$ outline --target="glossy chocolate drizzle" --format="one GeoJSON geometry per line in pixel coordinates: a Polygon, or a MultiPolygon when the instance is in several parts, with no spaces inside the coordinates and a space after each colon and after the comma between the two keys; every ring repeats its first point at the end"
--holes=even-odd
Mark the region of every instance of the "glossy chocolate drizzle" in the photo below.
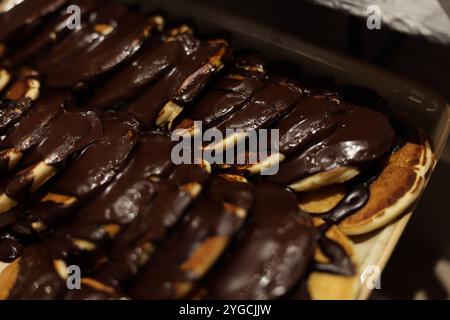
{"type": "Polygon", "coordinates": [[[369,185],[377,178],[381,168],[375,167],[370,169],[362,175],[347,183],[347,192],[345,196],[336,206],[336,207],[327,212],[320,215],[324,222],[319,228],[320,234],[318,240],[318,244],[322,252],[330,259],[330,263],[315,263],[314,269],[319,271],[344,275],[354,275],[355,271],[354,267],[350,258],[340,244],[333,240],[326,237],[326,233],[332,227],[337,225],[356,212],[363,208],[368,201],[370,196],[370,192],[369,185]]]}

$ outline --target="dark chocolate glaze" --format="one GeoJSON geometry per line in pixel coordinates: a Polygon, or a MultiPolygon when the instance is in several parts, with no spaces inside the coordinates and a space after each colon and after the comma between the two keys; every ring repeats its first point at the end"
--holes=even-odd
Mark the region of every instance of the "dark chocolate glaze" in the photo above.
{"type": "Polygon", "coordinates": [[[168,71],[169,69],[174,67],[196,42],[190,34],[184,33],[178,35],[170,41],[165,41],[156,46],[150,46],[144,49],[142,53],[127,66],[127,68],[113,76],[105,85],[95,92],[93,96],[88,101],[86,105],[98,108],[105,109],[113,106],[132,97],[144,86],[155,81],[168,71]]]}
{"type": "Polygon", "coordinates": [[[123,114],[117,113],[112,114],[106,114],[102,120],[104,132],[103,136],[80,155],[65,171],[55,183],[53,183],[51,188],[53,192],[81,198],[92,191],[103,185],[112,179],[117,171],[122,167],[138,140],[137,124],[135,120],[123,114]]]}
{"type": "Polygon", "coordinates": [[[50,122],[63,113],[64,107],[70,99],[70,96],[65,94],[54,94],[37,102],[33,106],[18,122],[13,129],[8,132],[5,137],[0,143],[0,149],[5,150],[13,148],[19,151],[24,152],[33,147],[42,140],[42,136],[50,122]]]}
{"type": "MultiPolygon", "coordinates": [[[[41,57],[44,51],[48,50],[70,32],[69,28],[67,28],[67,22],[72,14],[67,12],[66,8],[63,8],[58,14],[58,15],[54,17],[34,36],[11,55],[10,62],[12,66],[17,67],[31,62],[36,58],[41,57]]],[[[97,6],[103,2],[103,0],[77,0],[71,2],[70,5],[77,5],[80,9],[80,15],[81,21],[88,19],[87,15],[97,6]]]]}
{"type": "Polygon", "coordinates": [[[28,98],[24,98],[17,101],[5,100],[0,100],[0,107],[2,110],[0,113],[0,134],[4,133],[12,126],[29,110],[32,105],[32,101],[28,98]]]}
{"type": "Polygon", "coordinates": [[[335,120],[338,125],[337,129],[328,137],[319,143],[315,143],[282,164],[277,174],[269,178],[270,181],[280,185],[286,186],[310,175],[320,172],[327,171],[340,167],[356,165],[361,166],[376,160],[389,153],[392,147],[395,135],[388,118],[381,114],[368,108],[346,105],[345,112],[340,112],[335,115],[335,120]]]}
{"type": "Polygon", "coordinates": [[[316,230],[311,226],[311,221],[309,217],[298,212],[296,198],[290,192],[272,185],[263,184],[255,186],[255,203],[253,207],[253,216],[243,235],[231,252],[215,269],[205,284],[206,298],[211,299],[274,299],[282,297],[294,288],[306,272],[315,249],[316,230]]]}
{"type": "Polygon", "coordinates": [[[103,123],[104,133],[103,137],[89,147],[79,156],[75,159],[58,179],[51,185],[49,193],[69,197],[75,198],[75,202],[68,204],[62,204],[51,201],[42,201],[33,205],[27,209],[27,216],[14,224],[13,228],[20,233],[32,234],[36,232],[42,233],[44,230],[35,231],[32,227],[33,223],[40,222],[48,228],[54,227],[69,220],[72,215],[74,210],[80,206],[88,196],[112,180],[117,173],[123,166],[133,148],[138,140],[137,123],[129,117],[119,113],[114,114],[106,114],[102,122],[103,123]]]}
{"type": "Polygon", "coordinates": [[[99,46],[104,41],[112,35],[110,34],[106,36],[102,35],[96,30],[96,26],[103,24],[107,24],[116,27],[120,18],[127,12],[127,8],[122,5],[112,3],[108,3],[98,8],[91,13],[87,22],[83,21],[81,30],[76,30],[58,44],[43,57],[35,63],[34,68],[41,74],[49,73],[66,65],[74,62],[75,58],[80,59],[99,46]]]}
{"type": "Polygon", "coordinates": [[[96,113],[90,112],[66,112],[49,124],[48,129],[42,137],[42,141],[37,147],[27,154],[23,161],[25,167],[42,161],[49,165],[56,165],[61,163],[74,153],[82,150],[92,143],[102,138],[103,127],[100,119],[96,113]]]}
{"type": "Polygon", "coordinates": [[[46,165],[55,166],[60,165],[71,156],[75,153],[80,151],[101,137],[102,133],[102,127],[101,122],[97,115],[91,112],[79,113],[75,113],[65,112],[62,116],[57,118],[54,122],[50,123],[45,133],[42,137],[42,142],[25,157],[23,164],[27,169],[21,172],[9,182],[4,191],[9,197],[18,201],[29,195],[31,187],[33,183],[33,178],[31,175],[31,169],[41,161],[44,161],[46,165]]]}
{"type": "Polygon", "coordinates": [[[280,142],[280,152],[285,155],[290,155],[298,151],[305,146],[310,145],[317,141],[318,142],[331,135],[336,130],[338,125],[334,116],[340,112],[345,112],[345,106],[341,105],[330,99],[320,96],[304,97],[298,102],[293,111],[280,121],[275,128],[279,130],[280,142]]]}
{"type": "Polygon", "coordinates": [[[19,262],[20,270],[14,285],[9,295],[8,299],[13,300],[56,300],[67,288],[66,281],[61,278],[54,267],[53,261],[49,255],[46,246],[40,245],[26,248],[19,262]]]}
{"type": "Polygon", "coordinates": [[[110,71],[135,54],[141,47],[144,42],[159,26],[156,19],[152,18],[148,18],[138,13],[128,11],[121,16],[114,31],[94,49],[83,55],[74,57],[70,64],[63,65],[53,69],[48,70],[46,75],[47,85],[52,88],[70,88],[79,83],[88,83],[92,81],[96,78],[110,71]]]}
{"type": "Polygon", "coordinates": [[[155,126],[155,122],[160,112],[166,103],[172,101],[182,106],[192,102],[197,97],[213,75],[219,70],[210,63],[210,59],[225,48],[225,44],[221,42],[202,42],[196,50],[191,54],[186,56],[162,79],[153,86],[147,90],[147,92],[133,102],[127,107],[127,111],[138,119],[142,124],[146,128],[155,126]]]}
{"type": "Polygon", "coordinates": [[[81,283],[81,290],[68,290],[66,294],[61,298],[64,300],[72,300],[79,301],[83,300],[90,301],[97,301],[120,300],[129,300],[129,298],[122,294],[114,292],[110,292],[98,289],[84,283],[81,283]]]}
{"type": "MultiPolygon", "coordinates": [[[[72,240],[73,238],[84,239],[102,245],[108,239],[108,235],[99,228],[102,224],[116,223],[122,226],[130,222],[140,213],[151,198],[152,194],[158,189],[157,182],[152,182],[151,177],[165,178],[172,167],[170,153],[172,144],[166,134],[152,133],[144,136],[129,163],[111,185],[106,188],[99,196],[77,214],[73,223],[59,230],[42,244],[38,246],[41,250],[31,253],[27,251],[22,258],[18,285],[14,292],[18,292],[17,297],[30,297],[34,292],[33,286],[38,282],[48,278],[53,281],[47,283],[49,294],[39,291],[39,299],[54,299],[67,293],[67,288],[60,288],[60,282],[54,279],[55,269],[49,267],[53,260],[58,259],[68,260],[79,252],[72,240]],[[28,270],[29,266],[35,270],[28,270]]],[[[80,298],[83,293],[89,296],[93,294],[92,290],[83,290],[76,299],[80,298]]],[[[95,294],[101,295],[103,293],[99,292],[95,294]]]]}
{"type": "Polygon", "coordinates": [[[210,128],[221,122],[244,106],[254,94],[264,86],[262,79],[266,73],[261,61],[257,60],[255,61],[242,57],[234,59],[228,73],[213,82],[211,90],[207,92],[193,108],[190,112],[190,119],[196,121],[202,121],[203,128],[210,128]]]}
{"type": "Polygon", "coordinates": [[[325,256],[329,258],[330,262],[328,263],[315,263],[313,268],[317,271],[342,275],[350,276],[355,274],[355,268],[351,259],[343,247],[337,242],[323,235],[318,237],[318,244],[322,252],[325,256]]]}
{"type": "Polygon", "coordinates": [[[174,235],[167,244],[162,246],[156,255],[135,280],[129,292],[132,298],[155,300],[184,298],[197,282],[198,283],[226,250],[230,241],[241,228],[245,221],[245,216],[238,216],[236,212],[230,211],[229,206],[242,210],[247,213],[252,203],[252,193],[250,185],[243,183],[233,182],[220,177],[214,177],[208,190],[205,194],[186,216],[174,235]],[[219,238],[225,243],[218,248],[214,248],[214,252],[205,253],[205,255],[214,254],[215,258],[210,265],[203,265],[199,262],[191,268],[183,268],[183,263],[187,262],[198,249],[209,240],[213,240],[219,238]],[[187,284],[191,287],[181,291],[176,287],[181,284],[187,284]],[[201,271],[194,269],[198,267],[201,271]]]}
{"type": "Polygon", "coordinates": [[[150,258],[152,252],[147,252],[144,248],[148,245],[154,246],[159,245],[173,228],[182,218],[186,212],[187,208],[193,203],[197,196],[190,193],[186,188],[189,184],[196,183],[203,187],[209,179],[209,173],[201,166],[182,165],[177,167],[167,182],[165,182],[157,196],[148,204],[148,208],[119,235],[115,240],[108,252],[109,260],[106,264],[98,273],[98,278],[110,286],[119,288],[134,276],[141,266],[147,262],[150,258]]]}
{"type": "Polygon", "coordinates": [[[361,175],[347,183],[347,191],[345,197],[332,209],[328,212],[322,214],[321,217],[325,222],[318,228],[320,232],[318,243],[324,255],[329,258],[330,262],[325,264],[317,263],[314,265],[314,269],[319,271],[344,275],[355,275],[355,269],[351,259],[341,245],[335,241],[324,236],[331,227],[339,224],[344,220],[364,207],[368,202],[370,195],[370,185],[377,177],[380,171],[379,167],[373,167],[361,175]]]}
{"type": "Polygon", "coordinates": [[[0,262],[9,263],[13,262],[14,261],[18,258],[19,258],[22,253],[22,246],[19,240],[13,235],[9,233],[5,233],[0,235],[0,262]]]}
{"type": "Polygon", "coordinates": [[[53,13],[65,4],[68,0],[35,0],[33,1],[25,1],[13,8],[9,11],[0,15],[0,25],[2,26],[0,29],[0,42],[5,42],[16,41],[25,30],[26,29],[37,25],[40,20],[47,15],[53,13]]]}
{"type": "Polygon", "coordinates": [[[239,111],[235,113],[228,119],[218,125],[218,129],[224,132],[228,129],[240,130],[263,129],[268,127],[288,113],[294,106],[300,96],[299,91],[294,87],[282,85],[268,85],[264,88],[255,94],[253,98],[239,111]]]}
{"type": "Polygon", "coordinates": [[[163,179],[169,174],[172,168],[170,157],[171,142],[165,134],[150,133],[142,138],[127,165],[116,177],[113,182],[109,185],[94,199],[78,212],[70,225],[54,234],[52,242],[57,242],[61,244],[52,248],[52,255],[56,257],[69,257],[77,253],[78,250],[70,239],[75,238],[90,241],[99,246],[111,241],[110,237],[101,226],[115,223],[122,228],[134,220],[141,213],[160,187],[160,183],[153,178],[163,179]]]}
{"type": "Polygon", "coordinates": [[[154,133],[150,133],[141,138],[137,147],[125,168],[121,171],[110,185],[97,197],[79,212],[72,232],[83,239],[90,239],[83,234],[81,225],[98,225],[112,223],[124,225],[135,219],[142,211],[145,206],[152,198],[154,194],[158,189],[159,185],[158,179],[164,179],[171,171],[173,167],[170,156],[172,144],[169,138],[164,134],[154,133]]]}

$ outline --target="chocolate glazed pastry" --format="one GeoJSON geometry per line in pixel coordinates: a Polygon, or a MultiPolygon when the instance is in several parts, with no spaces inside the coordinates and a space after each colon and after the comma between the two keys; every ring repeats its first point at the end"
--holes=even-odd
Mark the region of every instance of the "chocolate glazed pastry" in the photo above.
{"type": "Polygon", "coordinates": [[[364,166],[384,156],[390,152],[392,147],[395,135],[388,118],[381,114],[368,108],[349,105],[345,105],[344,112],[337,112],[334,116],[338,128],[329,136],[322,140],[314,141],[303,150],[281,165],[279,173],[269,178],[270,181],[283,186],[290,186],[296,190],[295,183],[302,179],[317,173],[328,171],[341,167],[350,166],[364,166]]]}
{"type": "Polygon", "coordinates": [[[109,38],[117,26],[119,19],[129,10],[125,6],[113,3],[108,3],[95,9],[89,16],[88,21],[82,21],[81,30],[75,30],[54,47],[43,57],[35,62],[33,66],[39,74],[44,75],[73,61],[76,57],[80,58],[95,49],[104,41],[109,38]]]}
{"type": "MultiPolygon", "coordinates": [[[[56,260],[52,257],[50,248],[45,243],[40,245],[26,248],[22,257],[12,263],[2,275],[3,289],[0,293],[0,299],[19,300],[53,300],[61,298],[68,291],[67,286],[67,271],[65,265],[56,260]]],[[[97,286],[98,289],[94,291],[87,288],[82,292],[90,298],[98,297],[96,299],[121,299],[121,296],[97,286]]],[[[73,290],[68,294],[74,297],[78,295],[79,290],[73,290]]]]}
{"type": "Polygon", "coordinates": [[[252,193],[250,185],[240,177],[234,176],[217,176],[212,179],[210,187],[195,206],[189,211],[174,235],[167,244],[162,246],[144,269],[134,281],[129,293],[132,298],[156,300],[167,299],[180,299],[186,297],[197,283],[201,280],[223,254],[228,247],[230,242],[243,225],[252,202],[252,193]]]}
{"type": "MultiPolygon", "coordinates": [[[[127,165],[109,186],[104,189],[101,194],[76,214],[74,221],[69,225],[58,230],[42,244],[38,247],[40,252],[34,252],[32,248],[26,249],[23,256],[12,267],[17,267],[15,278],[24,280],[18,281],[18,285],[21,289],[21,294],[11,297],[26,299],[33,290],[33,285],[43,279],[55,279],[52,283],[48,284],[49,288],[47,296],[43,291],[39,299],[55,299],[67,293],[69,297],[74,295],[67,292],[67,287],[63,288],[59,287],[67,272],[65,261],[75,259],[83,253],[97,250],[112,240],[118,232],[137,217],[144,209],[160,187],[160,181],[168,175],[172,168],[170,153],[172,144],[166,134],[151,133],[143,136],[127,165]],[[44,267],[37,270],[28,270],[28,267],[34,268],[33,259],[38,259],[44,267]]],[[[84,292],[91,297],[94,289],[99,294],[112,291],[93,280],[83,279],[83,290],[79,291],[78,298],[84,292]]]]}
{"type": "Polygon", "coordinates": [[[27,154],[22,163],[26,168],[14,176],[5,187],[3,192],[0,196],[0,213],[4,213],[16,206],[18,202],[25,198],[39,189],[50,179],[55,176],[61,166],[72,156],[100,138],[102,134],[102,127],[101,122],[97,115],[92,112],[76,113],[66,112],[49,125],[39,145],[27,154]]]}
{"type": "Polygon", "coordinates": [[[345,107],[334,100],[324,96],[303,96],[297,103],[291,112],[290,112],[272,128],[278,130],[279,138],[279,150],[264,150],[258,149],[259,152],[266,152],[269,158],[263,159],[259,159],[257,163],[235,167],[236,171],[252,174],[258,174],[267,166],[282,162],[288,157],[294,154],[306,146],[313,144],[322,140],[331,135],[337,128],[337,124],[334,115],[345,111],[345,107]]]}
{"type": "Polygon", "coordinates": [[[23,115],[27,113],[34,103],[32,103],[40,97],[40,89],[41,83],[39,77],[33,73],[26,73],[12,84],[6,93],[4,98],[0,100],[0,134],[4,133],[18,121],[23,115]]]}
{"type": "Polygon", "coordinates": [[[148,208],[129,225],[124,230],[115,240],[108,252],[108,261],[96,272],[95,277],[108,286],[119,289],[135,276],[142,266],[146,264],[153,255],[155,248],[163,242],[183,217],[190,205],[199,197],[210,177],[210,169],[208,165],[182,165],[177,167],[169,179],[163,183],[160,191],[152,201],[148,204],[148,208]]]}
{"type": "Polygon", "coordinates": [[[280,298],[292,290],[305,274],[315,249],[317,232],[313,227],[309,216],[301,214],[298,210],[295,196],[288,191],[272,185],[262,184],[254,187],[255,202],[251,220],[233,249],[213,271],[211,275],[206,279],[204,291],[206,299],[249,299],[273,299],[280,298]]]}
{"type": "Polygon", "coordinates": [[[50,228],[54,228],[70,219],[75,210],[91,195],[97,190],[111,181],[124,164],[138,140],[137,123],[125,114],[107,114],[103,120],[104,136],[90,146],[79,156],[75,159],[58,179],[51,185],[50,190],[39,203],[27,208],[25,217],[13,225],[13,230],[23,235],[41,234],[50,228]]]}
{"type": "MultiPolygon", "coordinates": [[[[52,17],[50,21],[44,25],[42,29],[28,41],[25,43],[9,57],[9,62],[14,67],[18,67],[29,63],[37,58],[42,58],[43,54],[54,46],[58,42],[71,32],[67,25],[69,19],[73,13],[71,12],[67,12],[67,8],[63,7],[55,17],[52,17]]],[[[80,7],[80,17],[81,21],[88,19],[88,15],[97,7],[105,1],[101,0],[77,0],[71,2],[70,5],[74,5],[80,7]]]]}
{"type": "Polygon", "coordinates": [[[116,177],[100,194],[77,213],[73,222],[63,230],[54,235],[60,239],[59,243],[66,243],[64,251],[59,248],[55,255],[67,257],[77,253],[94,251],[111,241],[118,233],[139,216],[160,189],[162,181],[167,178],[173,168],[170,156],[172,144],[169,138],[165,134],[151,133],[142,137],[130,158],[126,166],[116,177]]]}
{"type": "Polygon", "coordinates": [[[56,11],[69,1],[66,0],[35,0],[31,1],[26,1],[16,6],[6,13],[0,15],[0,24],[3,28],[0,28],[0,47],[2,44],[8,47],[13,45],[18,39],[22,39],[26,32],[31,28],[36,27],[40,23],[42,18],[56,11]]]}
{"type": "Polygon", "coordinates": [[[67,287],[66,281],[57,272],[53,261],[50,257],[46,247],[42,245],[41,245],[26,248],[21,258],[12,264],[18,269],[14,270],[14,275],[12,276],[13,280],[8,296],[2,297],[11,300],[52,300],[57,299],[60,295],[67,287]]]}
{"type": "MultiPolygon", "coordinates": [[[[224,40],[210,40],[205,42],[198,42],[196,46],[191,49],[188,55],[183,58],[175,67],[171,69],[167,75],[150,88],[140,97],[134,101],[127,107],[127,111],[138,119],[144,128],[161,127],[167,125],[170,127],[175,119],[182,111],[184,106],[191,103],[197,98],[204,88],[209,82],[212,76],[218,72],[223,66],[222,60],[227,51],[228,45],[224,40]]],[[[195,39],[192,39],[192,43],[195,44],[195,39]]]]}
{"type": "Polygon", "coordinates": [[[14,170],[20,163],[22,156],[41,142],[48,126],[54,119],[63,114],[65,106],[70,99],[69,94],[54,94],[41,100],[22,117],[12,130],[8,132],[0,143],[0,175],[4,176],[6,172],[14,170]]]}
{"type": "Polygon", "coordinates": [[[194,121],[201,121],[204,129],[210,128],[218,124],[237,111],[248,102],[255,93],[263,87],[263,79],[266,73],[264,62],[256,58],[244,56],[240,56],[233,59],[230,67],[225,74],[213,82],[210,89],[189,111],[189,118],[183,120],[178,127],[178,129],[186,130],[193,133],[194,127],[194,121]]]}
{"type": "Polygon", "coordinates": [[[158,79],[165,74],[179,62],[183,56],[190,53],[197,44],[196,40],[191,36],[192,30],[184,25],[173,29],[166,34],[161,43],[155,45],[151,45],[146,48],[122,71],[116,74],[103,86],[93,94],[93,95],[85,104],[90,107],[105,109],[115,106],[131,98],[142,88],[158,79]]]}
{"type": "Polygon", "coordinates": [[[30,109],[32,103],[31,99],[25,98],[18,101],[6,100],[0,100],[0,107],[2,110],[0,113],[0,134],[4,134],[17,120],[30,109]]]}
{"type": "Polygon", "coordinates": [[[301,95],[301,90],[297,87],[281,82],[276,84],[266,84],[264,88],[257,92],[247,104],[242,108],[221,123],[217,125],[217,129],[225,135],[227,130],[237,130],[231,135],[226,135],[225,139],[218,141],[206,146],[205,150],[212,152],[212,151],[221,152],[231,147],[245,139],[246,135],[245,131],[252,130],[267,129],[291,110],[301,95]]]}
{"type": "Polygon", "coordinates": [[[117,24],[109,37],[102,42],[94,49],[83,55],[77,56],[70,64],[50,69],[46,74],[47,85],[51,88],[70,88],[80,83],[87,84],[91,82],[100,76],[112,70],[125,61],[131,58],[142,46],[145,41],[155,32],[162,29],[164,22],[161,16],[153,16],[149,18],[135,12],[128,11],[118,19],[117,24]]]}

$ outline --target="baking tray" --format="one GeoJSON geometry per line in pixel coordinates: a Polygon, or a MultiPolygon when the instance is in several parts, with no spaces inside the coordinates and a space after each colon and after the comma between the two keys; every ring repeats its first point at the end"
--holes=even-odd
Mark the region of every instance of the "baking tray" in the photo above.
{"type": "MultiPolygon", "coordinates": [[[[196,4],[187,0],[181,1],[168,0],[138,1],[117,0],[120,2],[141,3],[143,8],[151,10],[159,9],[168,14],[170,19],[192,19],[195,27],[203,33],[216,34],[226,32],[230,34],[231,43],[234,48],[255,49],[260,51],[270,60],[278,61],[283,60],[298,63],[307,74],[333,77],[338,84],[352,84],[364,86],[374,89],[388,101],[393,111],[404,114],[425,131],[431,142],[436,160],[434,166],[442,155],[450,129],[450,107],[446,100],[427,88],[347,56],[335,53],[278,31],[270,26],[257,24],[234,15],[196,4]]],[[[361,264],[361,271],[371,265],[376,265],[382,270],[385,266],[410,218],[416,206],[412,206],[407,212],[386,227],[365,236],[354,238],[356,258],[361,264]]],[[[367,299],[370,295],[371,291],[366,285],[359,285],[355,294],[354,299],[367,299]]],[[[0,271],[6,266],[0,263],[0,271]]]]}

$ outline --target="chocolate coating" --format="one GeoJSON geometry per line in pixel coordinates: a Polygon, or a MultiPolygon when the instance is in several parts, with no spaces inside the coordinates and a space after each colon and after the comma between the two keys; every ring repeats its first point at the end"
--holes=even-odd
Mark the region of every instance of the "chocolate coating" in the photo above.
{"type": "Polygon", "coordinates": [[[42,142],[25,157],[23,164],[29,169],[20,173],[9,182],[5,188],[5,193],[11,198],[17,200],[21,200],[30,193],[30,189],[33,183],[34,179],[31,175],[31,169],[41,161],[50,166],[56,166],[62,164],[67,158],[80,151],[100,137],[102,133],[102,127],[100,119],[93,112],[77,113],[73,113],[67,112],[50,124],[46,132],[42,137],[42,142]]]}
{"type": "Polygon", "coordinates": [[[66,0],[36,0],[32,1],[25,1],[16,6],[6,13],[0,15],[0,25],[2,26],[0,29],[0,42],[7,42],[17,40],[16,36],[20,36],[21,32],[25,31],[26,28],[29,28],[37,24],[43,17],[56,11],[68,1],[66,0]]]}
{"type": "MultiPolygon", "coordinates": [[[[41,57],[45,50],[48,50],[54,46],[57,42],[65,37],[69,32],[69,28],[67,28],[67,20],[72,14],[63,9],[54,17],[35,35],[28,41],[21,46],[20,49],[15,51],[10,60],[11,64],[16,67],[28,63],[36,58],[41,57]]],[[[98,5],[104,1],[102,0],[77,0],[71,2],[70,5],[77,5],[80,9],[80,16],[81,20],[88,19],[86,16],[98,5]]]]}
{"type": "Polygon", "coordinates": [[[20,270],[17,278],[8,298],[10,300],[53,300],[58,298],[66,289],[66,283],[58,274],[49,255],[45,246],[39,245],[41,246],[28,247],[24,252],[19,262],[20,270]]]}
{"type": "Polygon", "coordinates": [[[152,253],[147,251],[145,247],[150,246],[155,246],[165,239],[174,226],[182,219],[187,209],[198,196],[190,193],[187,187],[193,183],[197,183],[201,186],[205,185],[209,178],[209,174],[203,167],[197,166],[182,165],[177,167],[169,179],[161,188],[161,190],[149,204],[148,208],[119,235],[108,251],[109,261],[98,273],[98,277],[105,283],[114,287],[119,287],[135,275],[141,266],[149,260],[152,253]]]}
{"type": "Polygon", "coordinates": [[[147,90],[148,91],[127,107],[127,111],[138,119],[142,124],[146,128],[155,126],[155,122],[164,105],[170,101],[177,103],[182,106],[192,102],[199,94],[209,81],[211,77],[218,71],[218,68],[210,64],[210,59],[219,52],[224,49],[224,43],[210,42],[202,42],[196,50],[191,54],[184,57],[169,73],[166,77],[147,90]]]}
{"type": "Polygon", "coordinates": [[[87,22],[83,22],[81,30],[76,30],[58,44],[43,57],[36,62],[34,66],[37,71],[41,74],[45,74],[63,67],[76,58],[80,59],[96,48],[104,41],[110,37],[110,34],[106,36],[101,35],[95,27],[102,24],[116,27],[120,18],[127,12],[127,8],[123,5],[107,3],[92,12],[87,22]]]}
{"type": "Polygon", "coordinates": [[[18,258],[19,258],[22,253],[22,246],[19,240],[11,234],[7,233],[0,235],[0,261],[6,263],[10,263],[14,261],[18,258]]]}
{"type": "Polygon", "coordinates": [[[204,128],[209,128],[219,123],[243,107],[256,92],[261,89],[264,85],[260,78],[264,75],[264,70],[251,72],[246,69],[259,67],[252,64],[245,65],[241,60],[235,62],[230,72],[213,82],[212,89],[208,92],[200,100],[192,109],[190,113],[190,118],[195,121],[202,121],[204,128]]]}
{"type": "Polygon", "coordinates": [[[228,257],[215,269],[205,285],[208,299],[273,299],[282,297],[292,289],[304,275],[308,267],[315,248],[316,231],[311,226],[310,218],[299,214],[295,196],[286,190],[270,185],[255,185],[255,203],[253,207],[253,216],[242,237],[238,242],[228,257]]]}
{"type": "Polygon", "coordinates": [[[18,122],[15,126],[14,129],[7,133],[4,139],[0,143],[0,149],[4,150],[12,148],[22,152],[26,151],[33,147],[42,140],[42,136],[50,122],[51,122],[64,112],[64,105],[66,105],[70,97],[65,94],[55,94],[36,102],[33,106],[18,122]]]}
{"type": "Polygon", "coordinates": [[[156,46],[149,46],[134,60],[130,64],[127,68],[113,76],[105,85],[95,92],[86,105],[98,108],[105,109],[128,99],[134,95],[144,86],[155,81],[176,65],[186,53],[185,45],[189,47],[189,43],[192,42],[192,37],[188,34],[180,34],[172,41],[168,42],[164,42],[156,46]]]}
{"type": "Polygon", "coordinates": [[[48,86],[52,88],[70,88],[79,83],[89,83],[99,76],[104,74],[110,71],[135,54],[141,47],[144,42],[153,32],[159,26],[156,19],[149,19],[142,15],[131,11],[127,11],[118,19],[116,29],[108,36],[95,48],[83,55],[77,56],[67,65],[63,65],[53,69],[48,70],[46,77],[48,86]]]}
{"type": "Polygon", "coordinates": [[[218,129],[224,132],[228,129],[254,130],[266,128],[285,115],[290,111],[300,96],[300,93],[293,87],[281,85],[269,85],[260,91],[239,111],[234,114],[228,119],[218,125],[218,129]]]}
{"type": "Polygon", "coordinates": [[[275,128],[279,130],[280,142],[280,152],[285,155],[291,155],[304,147],[320,141],[332,134],[337,128],[337,124],[334,116],[340,112],[345,112],[345,106],[336,103],[336,101],[319,96],[302,98],[297,104],[293,111],[280,121],[275,128]]]}
{"type": "Polygon", "coordinates": [[[154,300],[183,298],[187,295],[194,285],[200,281],[214,264],[226,250],[231,239],[241,228],[245,221],[245,216],[239,216],[229,208],[232,207],[247,212],[252,204],[252,194],[250,185],[243,183],[233,182],[220,177],[214,177],[207,192],[186,216],[169,242],[161,247],[156,255],[133,282],[130,292],[130,297],[138,299],[149,299],[154,300]],[[183,265],[193,258],[191,257],[208,241],[219,243],[216,247],[214,244],[208,247],[209,252],[201,253],[200,261],[193,261],[189,267],[183,265]],[[206,260],[204,255],[214,255],[213,261],[206,260]],[[190,286],[186,289],[180,289],[179,285],[190,286]]]}
{"type": "Polygon", "coordinates": [[[104,133],[103,137],[83,151],[83,153],[75,159],[58,179],[51,186],[49,193],[74,198],[76,201],[68,204],[62,203],[57,203],[53,201],[42,201],[34,205],[27,209],[27,217],[16,223],[13,227],[22,233],[35,233],[32,227],[33,223],[40,222],[44,224],[47,228],[54,227],[68,220],[72,215],[73,210],[80,206],[82,202],[94,192],[112,180],[125,163],[130,153],[138,140],[137,123],[125,115],[117,114],[112,115],[105,115],[103,122],[104,133]]]}
{"type": "Polygon", "coordinates": [[[287,185],[313,174],[320,172],[327,171],[340,167],[351,165],[361,166],[376,160],[389,153],[392,147],[395,135],[388,119],[382,114],[367,108],[347,105],[344,112],[336,113],[335,117],[338,127],[332,135],[321,141],[310,146],[281,165],[279,172],[274,176],[270,177],[269,180],[281,185],[287,185]]]}
{"type": "Polygon", "coordinates": [[[15,122],[19,120],[21,116],[27,112],[30,108],[32,104],[32,100],[25,98],[18,101],[11,101],[7,100],[7,101],[2,100],[0,103],[2,111],[0,113],[0,134],[3,133],[11,127],[15,122]]]}
{"type": "MultiPolygon", "coordinates": [[[[101,194],[78,213],[76,224],[93,225],[98,225],[110,223],[116,223],[120,225],[124,225],[135,219],[140,213],[158,188],[158,182],[152,178],[162,179],[169,174],[173,166],[170,156],[172,145],[169,138],[164,134],[152,133],[142,137],[136,149],[133,153],[127,165],[117,176],[114,180],[101,194]]],[[[82,232],[75,231],[83,229],[81,228],[74,228],[74,232],[81,238],[82,232]]]]}
{"type": "Polygon", "coordinates": [[[81,283],[81,290],[69,290],[63,298],[65,300],[73,300],[78,301],[82,300],[93,301],[118,300],[128,300],[128,297],[119,293],[102,291],[86,284],[81,283]]]}

